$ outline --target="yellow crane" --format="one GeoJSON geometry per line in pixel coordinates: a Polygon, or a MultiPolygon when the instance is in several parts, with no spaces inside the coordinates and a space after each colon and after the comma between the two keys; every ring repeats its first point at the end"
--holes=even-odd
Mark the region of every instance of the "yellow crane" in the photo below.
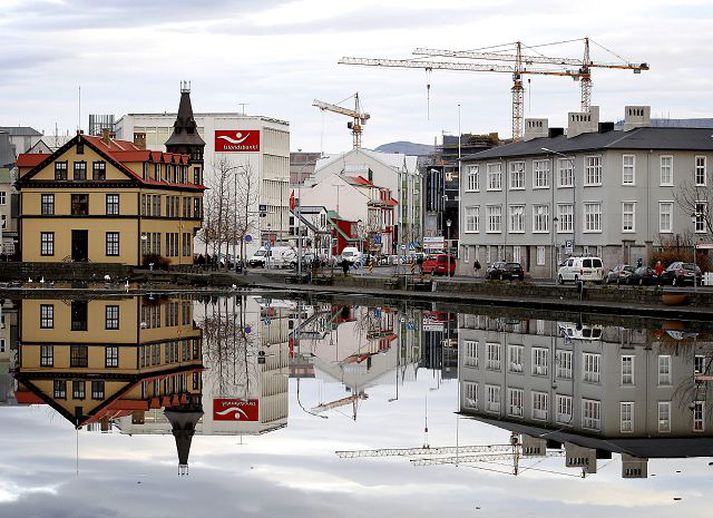
{"type": "Polygon", "coordinates": [[[352,98],[354,99],[354,109],[345,108],[336,104],[329,103],[315,99],[312,105],[318,108],[322,111],[328,111],[350,117],[353,120],[347,123],[347,127],[351,130],[353,138],[353,147],[357,148],[361,147],[361,136],[363,131],[363,127],[371,115],[362,111],[358,91],[353,95],[341,102],[340,103],[352,98]]]}

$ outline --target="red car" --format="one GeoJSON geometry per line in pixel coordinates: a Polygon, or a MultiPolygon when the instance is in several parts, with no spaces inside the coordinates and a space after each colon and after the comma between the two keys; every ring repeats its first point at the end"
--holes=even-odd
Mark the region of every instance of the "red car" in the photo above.
{"type": "Polygon", "coordinates": [[[428,256],[424,261],[422,267],[423,274],[442,275],[454,275],[456,267],[456,257],[452,255],[450,257],[450,272],[448,272],[448,254],[442,253],[444,254],[437,254],[428,256]]]}

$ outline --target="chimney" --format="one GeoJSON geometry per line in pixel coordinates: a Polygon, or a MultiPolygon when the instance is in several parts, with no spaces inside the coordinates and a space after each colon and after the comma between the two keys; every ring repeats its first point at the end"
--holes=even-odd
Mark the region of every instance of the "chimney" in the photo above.
{"type": "Polygon", "coordinates": [[[648,458],[642,458],[623,453],[622,456],[622,478],[648,478],[648,458]]]}
{"type": "Polygon", "coordinates": [[[650,106],[625,106],[624,131],[629,131],[629,130],[641,127],[651,127],[650,106]]]}
{"type": "Polygon", "coordinates": [[[524,141],[528,141],[536,138],[547,137],[548,135],[548,119],[544,118],[529,118],[525,120],[524,141]]]}
{"type": "Polygon", "coordinates": [[[568,119],[567,138],[572,138],[585,133],[595,133],[598,131],[599,115],[599,106],[592,106],[589,112],[572,112],[568,113],[568,119]]]}
{"type": "Polygon", "coordinates": [[[111,133],[109,128],[103,128],[102,131],[102,139],[101,137],[102,142],[108,146],[110,144],[111,138],[111,133]]]}
{"type": "Polygon", "coordinates": [[[145,150],[146,148],[146,133],[142,132],[135,132],[133,136],[133,142],[136,147],[140,149],[145,150]]]}

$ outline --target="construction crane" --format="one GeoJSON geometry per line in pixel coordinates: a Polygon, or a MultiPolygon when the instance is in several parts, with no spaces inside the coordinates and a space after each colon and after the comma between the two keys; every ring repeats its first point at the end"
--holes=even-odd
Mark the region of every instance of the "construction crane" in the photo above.
{"type": "Polygon", "coordinates": [[[444,455],[460,453],[479,453],[498,454],[512,451],[512,444],[492,444],[490,445],[437,446],[431,447],[430,446],[406,448],[390,448],[376,449],[354,450],[343,450],[335,452],[338,457],[345,459],[373,457],[412,457],[426,455],[444,455]]]}
{"type": "MultiPolygon", "coordinates": [[[[524,123],[524,88],[522,82],[522,75],[539,75],[568,77],[581,82],[581,101],[582,111],[588,112],[591,106],[591,68],[596,67],[618,69],[629,69],[637,73],[649,68],[646,63],[636,64],[624,62],[619,64],[609,63],[595,63],[590,59],[589,46],[590,38],[584,38],[585,48],[582,60],[570,58],[558,58],[541,55],[535,56],[523,54],[522,50],[525,45],[521,42],[515,42],[515,54],[509,54],[493,51],[458,51],[420,48],[414,51],[414,55],[475,59],[487,59],[514,63],[510,65],[492,63],[485,64],[451,61],[435,61],[416,59],[384,59],[344,57],[338,61],[339,64],[404,68],[414,68],[425,69],[428,75],[434,69],[483,72],[508,73],[512,75],[513,85],[511,89],[512,97],[512,140],[521,140],[524,123]],[[535,63],[558,67],[577,66],[577,70],[557,69],[533,69],[528,66],[535,63]]],[[[430,97],[430,83],[427,83],[427,93],[430,97]]]]}
{"type": "Polygon", "coordinates": [[[353,408],[353,419],[356,420],[357,414],[357,405],[359,400],[364,400],[368,399],[368,395],[362,391],[343,398],[329,402],[322,403],[311,409],[312,412],[319,413],[332,409],[341,407],[347,405],[352,404],[353,408]]]}
{"type": "Polygon", "coordinates": [[[353,95],[346,99],[354,98],[354,109],[349,109],[338,105],[325,102],[315,99],[312,105],[318,108],[322,111],[328,111],[351,117],[353,120],[347,123],[347,127],[351,130],[353,138],[353,148],[361,148],[361,136],[363,131],[363,127],[371,116],[368,113],[362,112],[358,91],[353,95]]]}

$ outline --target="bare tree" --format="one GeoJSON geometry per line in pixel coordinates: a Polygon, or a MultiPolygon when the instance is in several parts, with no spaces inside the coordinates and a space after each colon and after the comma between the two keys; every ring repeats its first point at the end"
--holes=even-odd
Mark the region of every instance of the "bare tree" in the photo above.
{"type": "Polygon", "coordinates": [[[234,181],[235,188],[234,207],[234,224],[232,235],[234,242],[240,241],[240,256],[243,261],[245,260],[244,247],[245,249],[245,238],[253,229],[258,231],[257,216],[255,209],[259,201],[259,183],[251,165],[248,163],[236,166],[234,181]]]}
{"type": "Polygon", "coordinates": [[[209,244],[212,248],[213,254],[222,254],[223,246],[229,238],[227,223],[232,220],[231,188],[235,167],[231,165],[227,158],[223,157],[212,164],[213,173],[208,177],[208,189],[204,197],[204,217],[202,239],[205,244],[207,253],[209,244]]]}
{"type": "Polygon", "coordinates": [[[695,216],[702,224],[707,234],[713,234],[713,182],[708,181],[705,185],[698,185],[695,178],[692,175],[678,187],[674,193],[674,199],[686,216],[695,216]]]}

